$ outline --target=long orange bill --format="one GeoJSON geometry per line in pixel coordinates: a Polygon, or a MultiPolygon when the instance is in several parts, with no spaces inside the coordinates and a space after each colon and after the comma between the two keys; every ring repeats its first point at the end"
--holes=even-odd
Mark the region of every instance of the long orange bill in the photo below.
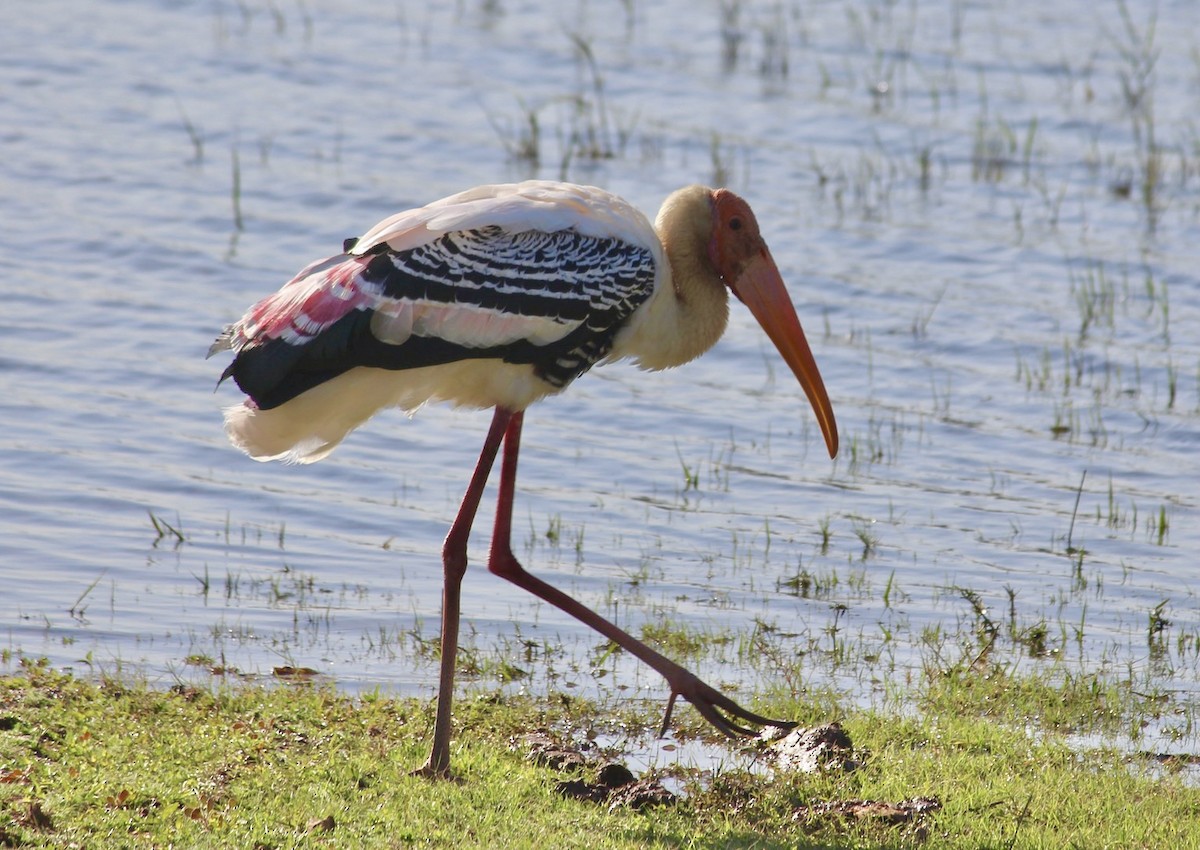
{"type": "Polygon", "coordinates": [[[765,331],[798,379],[812,406],[826,442],[831,459],[836,456],[838,445],[838,434],[834,413],[821,376],[780,273],[765,246],[763,251],[747,263],[731,289],[746,306],[765,331]]]}

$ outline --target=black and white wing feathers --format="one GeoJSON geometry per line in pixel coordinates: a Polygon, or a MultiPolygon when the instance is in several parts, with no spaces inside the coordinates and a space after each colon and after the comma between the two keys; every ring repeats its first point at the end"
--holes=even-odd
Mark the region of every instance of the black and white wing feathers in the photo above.
{"type": "Polygon", "coordinates": [[[311,267],[276,295],[256,306],[224,335],[237,356],[227,372],[261,409],[273,408],[357,366],[403,370],[473,359],[495,359],[514,364],[529,364],[536,376],[555,389],[562,388],[607,355],[623,322],[654,292],[657,259],[649,248],[612,237],[582,235],[576,229],[511,231],[497,225],[453,232],[400,252],[381,242],[362,255],[346,254],[311,267]]]}

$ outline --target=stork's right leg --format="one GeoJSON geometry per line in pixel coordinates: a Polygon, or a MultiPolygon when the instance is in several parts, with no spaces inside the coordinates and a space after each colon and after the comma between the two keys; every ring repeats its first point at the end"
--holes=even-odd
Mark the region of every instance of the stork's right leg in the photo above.
{"type": "Polygon", "coordinates": [[[682,667],[563,592],[528,573],[511,552],[511,522],[523,412],[516,412],[507,423],[495,523],[488,565],[489,570],[577,618],[656,670],[665,678],[671,690],[660,734],[665,735],[676,697],[682,697],[693,705],[702,716],[719,730],[730,737],[755,735],[754,730],[742,726],[739,721],[787,729],[797,725],[791,721],[773,720],[745,709],[682,667]]]}
{"type": "Polygon", "coordinates": [[[498,450],[513,414],[501,408],[497,408],[470,483],[443,546],[444,586],[443,594],[439,688],[431,754],[426,764],[414,774],[431,778],[450,778],[451,715],[460,617],[460,588],[467,565],[467,542],[484,489],[498,450]]]}

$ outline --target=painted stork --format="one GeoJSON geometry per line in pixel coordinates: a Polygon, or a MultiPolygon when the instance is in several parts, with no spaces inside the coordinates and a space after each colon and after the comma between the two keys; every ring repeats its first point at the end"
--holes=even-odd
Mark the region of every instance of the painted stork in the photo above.
{"type": "Polygon", "coordinates": [[[511,519],[523,412],[534,401],[561,391],[595,364],[625,359],[655,371],[689,362],[714,345],[727,326],[729,290],[748,307],[795,374],[813,407],[831,457],[836,454],[838,436],[831,403],[782,279],[747,203],[729,190],[690,186],[668,196],[653,225],[627,202],[599,188],[543,181],[479,187],[391,217],[343,245],[343,253],[314,263],[220,334],[208,354],[231,349],[235,357],[220,380],[232,377],[248,398],[224,412],[230,441],[255,459],[308,463],[323,459],[354,429],[384,407],[413,411],[431,400],[495,411],[477,464],[443,547],[444,580],[439,691],[431,755],[419,775],[449,777],[452,698],[460,615],[460,585],[466,568],[468,535],[499,447],[504,446],[495,522],[488,562],[489,570],[581,620],[658,671],[671,687],[662,731],[666,731],[677,696],[691,702],[705,719],[727,735],[754,734],[741,723],[791,727],[746,710],[681,667],[567,595],[526,572],[511,552],[511,519]]]}

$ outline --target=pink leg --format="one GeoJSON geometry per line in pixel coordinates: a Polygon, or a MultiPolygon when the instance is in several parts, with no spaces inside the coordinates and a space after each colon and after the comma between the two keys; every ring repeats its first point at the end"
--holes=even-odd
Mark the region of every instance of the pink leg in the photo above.
{"type": "Polygon", "coordinates": [[[791,728],[794,723],[769,719],[747,711],[682,667],[659,653],[561,591],[528,573],[511,553],[511,519],[523,412],[516,412],[509,419],[504,437],[504,449],[495,523],[488,564],[489,570],[566,612],[602,634],[663,675],[672,690],[660,733],[665,734],[676,697],[682,697],[694,705],[703,717],[728,736],[753,735],[754,731],[733,723],[731,717],[757,724],[791,728]]]}
{"type": "Polygon", "coordinates": [[[472,525],[499,446],[513,415],[510,411],[497,408],[471,480],[443,546],[444,579],[439,687],[432,747],[428,762],[415,774],[432,778],[450,778],[450,756],[451,716],[460,615],[460,588],[467,565],[467,544],[472,525]]]}

